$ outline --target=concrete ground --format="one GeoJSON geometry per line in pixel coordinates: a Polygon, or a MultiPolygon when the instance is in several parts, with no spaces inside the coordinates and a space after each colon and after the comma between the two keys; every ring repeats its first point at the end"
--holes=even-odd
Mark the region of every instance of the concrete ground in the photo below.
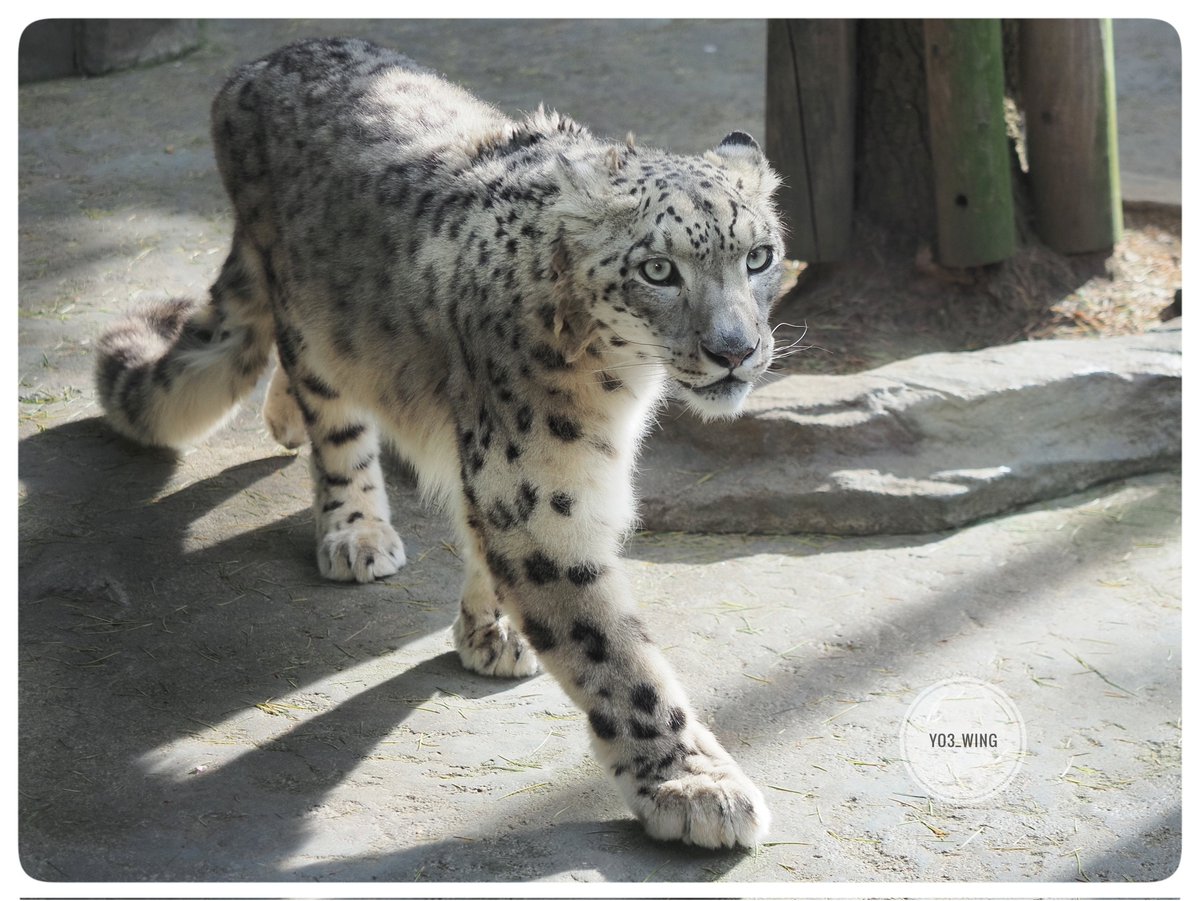
{"type": "MultiPolygon", "coordinates": [[[[646,840],[588,753],[584,720],[549,677],[499,682],[463,672],[447,637],[460,581],[454,537],[437,513],[421,508],[399,470],[391,486],[394,514],[411,563],[390,581],[359,587],[322,582],[314,567],[307,461],[271,444],[251,403],[225,431],[182,459],[131,447],[100,424],[89,379],[92,338],[132,301],[205,291],[225,251],[230,225],[207,145],[207,102],[230,66],[307,33],[359,33],[407,49],[509,110],[549,102],[607,132],[698,151],[739,125],[761,135],[761,22],[615,23],[207,23],[207,46],[178,63],[105,77],[20,88],[19,728],[20,862],[28,876],[49,882],[174,881],[736,882],[760,886],[838,881],[1143,881],[1167,878],[1180,860],[1180,474],[1159,473],[1108,484],[949,533],[891,537],[640,535],[629,545],[629,567],[646,620],[677,637],[664,649],[714,730],[763,788],[776,818],[770,840],[754,852],[708,852],[646,840]],[[906,768],[899,734],[921,690],[950,676],[973,676],[1005,691],[1024,725],[1024,743],[1007,755],[1020,769],[994,797],[957,804],[933,795],[906,768]],[[638,73],[614,93],[612,72],[638,73]]],[[[1171,51],[1170,36],[1150,26],[1142,55],[1171,51]]],[[[1162,90],[1144,97],[1171,107],[1162,90]]]]}

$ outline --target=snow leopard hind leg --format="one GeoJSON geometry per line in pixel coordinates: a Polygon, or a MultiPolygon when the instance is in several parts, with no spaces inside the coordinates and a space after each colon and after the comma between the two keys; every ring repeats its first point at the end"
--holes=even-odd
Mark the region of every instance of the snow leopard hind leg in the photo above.
{"type": "Polygon", "coordinates": [[[304,341],[295,329],[282,320],[276,330],[281,370],[269,391],[268,411],[291,420],[290,402],[298,409],[311,446],[310,465],[314,490],[313,508],[316,531],[318,569],[323,577],[338,581],[370,582],[393,574],[407,563],[403,543],[390,522],[390,511],[380,456],[381,452],[377,422],[370,409],[347,396],[324,376],[304,352],[304,341]]]}
{"type": "Polygon", "coordinates": [[[537,674],[541,668],[536,655],[526,638],[518,630],[507,613],[505,604],[495,589],[493,578],[486,565],[484,551],[476,535],[468,528],[460,528],[460,533],[467,537],[462,543],[466,575],[458,615],[452,627],[453,640],[464,667],[484,675],[505,678],[517,678],[537,674]]]}

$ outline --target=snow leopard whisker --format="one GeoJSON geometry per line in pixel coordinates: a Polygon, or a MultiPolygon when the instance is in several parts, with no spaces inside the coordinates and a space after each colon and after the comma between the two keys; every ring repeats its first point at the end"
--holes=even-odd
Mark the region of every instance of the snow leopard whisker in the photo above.
{"type": "Polygon", "coordinates": [[[802,329],[801,337],[807,333],[808,327],[807,323],[798,324],[794,324],[783,322],[778,322],[772,329],[772,334],[774,334],[777,329],[781,327],[797,328],[802,329]]]}
{"type": "Polygon", "coordinates": [[[627,339],[623,339],[626,344],[630,344],[648,347],[652,347],[669,350],[670,348],[665,345],[655,343],[634,341],[627,339]]]}

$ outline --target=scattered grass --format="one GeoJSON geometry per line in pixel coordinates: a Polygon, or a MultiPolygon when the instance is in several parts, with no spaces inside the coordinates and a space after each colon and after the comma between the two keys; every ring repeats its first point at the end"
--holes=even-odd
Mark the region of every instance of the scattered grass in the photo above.
{"type": "Polygon", "coordinates": [[[769,785],[767,787],[777,791],[805,795],[809,794],[804,791],[781,786],[769,785]]]}
{"type": "Polygon", "coordinates": [[[822,722],[823,725],[828,723],[844,715],[858,706],[863,702],[857,701],[850,702],[848,706],[824,720],[822,722]]]}
{"type": "Polygon", "coordinates": [[[949,831],[942,829],[927,822],[923,819],[919,817],[914,817],[914,821],[920,824],[929,830],[933,835],[939,839],[943,839],[947,837],[951,834],[949,831]]]}
{"type": "Polygon", "coordinates": [[[1080,855],[1082,848],[1078,847],[1063,854],[1062,856],[1074,856],[1077,868],[1077,877],[1083,881],[1089,882],[1091,881],[1087,876],[1083,870],[1080,855]]]}
{"type": "Polygon", "coordinates": [[[273,716],[282,716],[290,718],[296,718],[292,711],[313,712],[316,708],[280,702],[277,702],[272,698],[262,702],[256,703],[252,706],[267,714],[273,716]]]}
{"type": "Polygon", "coordinates": [[[518,794],[536,790],[553,784],[553,782],[549,781],[538,783],[515,790],[502,796],[498,800],[503,800],[518,794]]]}
{"type": "Polygon", "coordinates": [[[1083,660],[1080,656],[1069,651],[1065,651],[1068,655],[1083,667],[1085,671],[1094,674],[1107,684],[1132,697],[1137,697],[1137,693],[1123,687],[1114,682],[1092,665],[1083,660]]]}
{"type": "Polygon", "coordinates": [[[1106,791],[1119,789],[1132,784],[1133,780],[1115,776],[1109,774],[1090,766],[1071,764],[1060,778],[1066,782],[1097,791],[1106,791]],[[1084,779],[1067,775],[1073,768],[1084,779]]]}

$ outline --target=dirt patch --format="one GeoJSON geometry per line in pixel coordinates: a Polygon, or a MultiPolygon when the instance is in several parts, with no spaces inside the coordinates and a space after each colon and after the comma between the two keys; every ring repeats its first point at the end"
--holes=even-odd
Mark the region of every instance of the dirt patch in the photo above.
{"type": "MultiPolygon", "coordinates": [[[[1123,236],[1111,253],[1062,256],[1032,241],[1003,263],[970,269],[946,269],[936,264],[928,247],[908,257],[878,249],[848,263],[812,265],[791,263],[794,282],[775,311],[778,372],[850,374],[923,353],[972,350],[1024,340],[1138,333],[1161,320],[1181,285],[1181,211],[1178,207],[1145,203],[1125,203],[1123,236]]],[[[866,238],[860,245],[877,249],[886,243],[866,238]]]]}

